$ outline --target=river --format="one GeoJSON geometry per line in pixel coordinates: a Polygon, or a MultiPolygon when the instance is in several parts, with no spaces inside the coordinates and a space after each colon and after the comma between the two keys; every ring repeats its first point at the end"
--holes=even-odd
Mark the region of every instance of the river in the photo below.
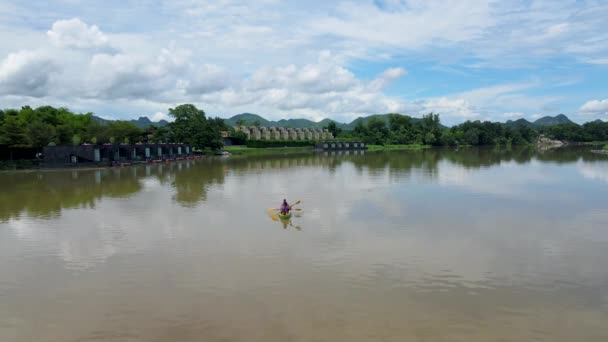
{"type": "Polygon", "coordinates": [[[608,156],[591,154],[584,149],[562,149],[540,153],[532,149],[463,148],[339,155],[321,154],[216,158],[120,168],[0,173],[0,341],[270,341],[608,341],[608,156]],[[290,221],[276,220],[266,209],[279,206],[282,199],[302,202],[290,221]]]}

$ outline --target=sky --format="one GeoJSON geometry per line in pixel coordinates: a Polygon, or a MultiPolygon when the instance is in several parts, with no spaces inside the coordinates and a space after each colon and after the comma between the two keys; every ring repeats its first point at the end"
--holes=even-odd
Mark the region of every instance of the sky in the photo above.
{"type": "Polygon", "coordinates": [[[592,1],[548,0],[504,1],[458,0],[295,1],[263,0],[249,1],[229,0],[204,1],[194,0],[120,0],[90,1],[68,0],[0,1],[0,108],[49,105],[66,107],[79,112],[91,112],[108,119],[130,119],[145,115],[155,120],[167,118],[168,108],[191,102],[211,116],[227,117],[244,112],[257,113],[268,119],[305,118],[317,121],[326,117],[341,122],[376,113],[401,113],[417,117],[430,112],[439,113],[443,123],[448,125],[470,120],[504,121],[525,118],[529,120],[562,113],[579,123],[608,117],[608,0],[592,1]]]}

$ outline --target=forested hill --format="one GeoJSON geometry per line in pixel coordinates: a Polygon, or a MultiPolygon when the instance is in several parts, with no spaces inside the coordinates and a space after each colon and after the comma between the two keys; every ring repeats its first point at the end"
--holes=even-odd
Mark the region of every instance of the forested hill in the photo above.
{"type": "Polygon", "coordinates": [[[522,118],[514,121],[510,120],[506,122],[506,125],[510,126],[523,125],[531,127],[542,127],[558,125],[563,124],[570,124],[575,123],[570,120],[565,114],[560,114],[555,116],[547,116],[540,118],[533,122],[527,120],[522,118]]]}
{"type": "MultiPolygon", "coordinates": [[[[306,119],[284,119],[276,121],[270,121],[257,114],[243,113],[224,120],[228,126],[246,125],[250,126],[257,125],[264,127],[280,127],[303,128],[324,128],[333,120],[325,119],[318,122],[306,119]]],[[[390,114],[377,114],[358,118],[349,123],[340,123],[336,122],[337,128],[344,130],[353,130],[358,123],[365,125],[371,118],[378,118],[388,124],[390,114]]],[[[417,118],[410,118],[414,122],[421,120],[417,118]]]]}
{"type": "MultiPolygon", "coordinates": [[[[283,119],[276,121],[268,120],[258,114],[246,113],[236,115],[224,120],[229,127],[233,127],[239,125],[245,125],[249,126],[258,125],[264,127],[279,127],[302,128],[325,128],[333,120],[327,119],[317,122],[306,119],[283,119]]],[[[556,116],[546,116],[535,121],[531,122],[525,119],[511,120],[507,121],[504,125],[511,126],[524,125],[530,127],[542,127],[551,126],[568,123],[573,123],[565,114],[560,114],[556,116]]],[[[336,123],[338,128],[343,130],[350,131],[354,130],[357,124],[366,125],[369,120],[373,118],[377,118],[388,124],[390,114],[377,114],[358,118],[349,123],[336,123]]],[[[166,126],[169,122],[162,120],[157,122],[151,121],[147,116],[143,116],[135,120],[127,120],[131,123],[140,128],[146,128],[152,125],[159,127],[166,126]]],[[[101,124],[106,124],[113,121],[94,116],[94,120],[101,124]]],[[[414,123],[421,119],[410,117],[414,123]]]]}
{"type": "MultiPolygon", "coordinates": [[[[151,121],[148,117],[144,116],[141,117],[140,117],[136,120],[129,120],[127,121],[142,129],[147,128],[153,125],[157,127],[167,126],[165,125],[169,124],[169,122],[165,120],[161,120],[157,122],[155,122],[151,121]]],[[[100,124],[107,124],[115,120],[108,120],[97,116],[93,116],[93,120],[100,124]]]]}

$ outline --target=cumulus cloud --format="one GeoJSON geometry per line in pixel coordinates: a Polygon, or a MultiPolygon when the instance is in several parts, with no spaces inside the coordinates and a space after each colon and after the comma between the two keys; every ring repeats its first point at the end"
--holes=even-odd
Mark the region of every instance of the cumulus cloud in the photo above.
{"type": "Polygon", "coordinates": [[[59,47],[88,48],[100,48],[107,47],[108,39],[102,31],[95,25],[89,25],[77,18],[72,18],[74,19],[56,21],[52,26],[51,30],[47,31],[47,35],[53,44],[59,47]]]}
{"type": "Polygon", "coordinates": [[[400,111],[406,109],[406,104],[403,100],[386,96],[381,92],[390,82],[406,74],[406,70],[399,68],[389,68],[370,81],[359,79],[352,72],[340,65],[339,61],[323,53],[317,62],[300,66],[293,65],[270,67],[264,67],[256,71],[239,85],[235,85],[221,91],[203,96],[203,101],[214,105],[235,107],[248,106],[259,108],[265,108],[267,114],[271,116],[276,113],[281,113],[297,111],[301,115],[314,119],[319,119],[325,117],[329,114],[337,115],[347,120],[363,114],[400,111]]]}
{"type": "Polygon", "coordinates": [[[245,81],[245,87],[250,90],[279,89],[286,88],[309,93],[341,92],[349,90],[358,85],[358,81],[353,73],[348,70],[337,63],[336,59],[331,58],[325,53],[321,53],[317,63],[311,63],[299,67],[293,64],[285,66],[273,67],[263,67],[253,73],[253,75],[245,81]]]}
{"type": "Polygon", "coordinates": [[[26,95],[34,97],[38,97],[46,95],[49,89],[50,80],[58,66],[52,59],[52,58],[44,53],[37,51],[22,51],[9,54],[0,64],[0,94],[7,95],[26,95]]]}
{"type": "Polygon", "coordinates": [[[515,119],[523,117],[525,115],[521,112],[505,112],[507,113],[503,113],[503,117],[509,119],[515,119]]]}
{"type": "Polygon", "coordinates": [[[161,112],[157,112],[153,114],[150,119],[155,122],[157,122],[161,120],[172,121],[173,119],[172,117],[165,113],[161,112]]]}
{"type": "MultiPolygon", "coordinates": [[[[136,6],[130,13],[139,18],[136,29],[124,17],[112,15],[110,4],[90,3],[85,17],[73,19],[57,5],[56,15],[66,17],[41,31],[48,21],[37,16],[29,2],[14,3],[8,11],[22,13],[31,27],[7,15],[0,31],[0,38],[24,37],[20,40],[8,39],[0,48],[0,101],[16,104],[18,95],[33,103],[42,98],[94,111],[120,103],[126,108],[116,115],[126,115],[139,106],[150,114],[179,103],[190,102],[224,115],[245,111],[257,111],[265,115],[344,119],[370,113],[398,111],[416,115],[436,111],[448,120],[460,121],[471,118],[504,118],[503,113],[529,113],[555,111],[564,100],[548,95],[547,88],[531,92],[540,82],[518,82],[516,77],[491,74],[496,68],[525,66],[526,76],[531,65],[558,57],[566,63],[606,64],[608,49],[605,40],[607,4],[596,2],[513,1],[509,2],[430,0],[384,0],[361,2],[279,2],[274,0],[251,2],[239,0],[204,2],[189,0],[160,0],[161,11],[151,11],[148,6],[136,6]],[[430,80],[446,75],[445,70],[456,70],[464,80],[420,86],[396,81],[409,73],[404,67],[418,78],[424,72],[434,73],[430,80]],[[369,74],[381,65],[386,69],[374,76],[369,74]],[[496,86],[484,86],[489,82],[498,82],[496,86]],[[110,26],[112,31],[101,31],[110,26]]],[[[594,104],[581,107],[581,112],[590,113],[594,104]]]]}
{"type": "Polygon", "coordinates": [[[478,117],[480,114],[474,105],[462,98],[458,98],[438,97],[415,102],[418,106],[418,114],[435,113],[441,113],[442,118],[446,118],[450,121],[454,121],[454,119],[463,120],[461,119],[469,120],[478,117]]]}
{"type": "Polygon", "coordinates": [[[581,106],[579,110],[582,114],[589,115],[604,115],[608,114],[608,99],[601,100],[592,100],[587,102],[581,106]]]}

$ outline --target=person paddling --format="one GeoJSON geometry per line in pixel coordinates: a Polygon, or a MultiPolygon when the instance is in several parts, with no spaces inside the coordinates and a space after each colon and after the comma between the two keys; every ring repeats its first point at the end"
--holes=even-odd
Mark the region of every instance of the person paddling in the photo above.
{"type": "Polygon", "coordinates": [[[286,199],[284,199],[282,205],[281,203],[280,212],[282,215],[286,215],[289,214],[290,210],[291,210],[291,206],[287,203],[286,199]]]}

